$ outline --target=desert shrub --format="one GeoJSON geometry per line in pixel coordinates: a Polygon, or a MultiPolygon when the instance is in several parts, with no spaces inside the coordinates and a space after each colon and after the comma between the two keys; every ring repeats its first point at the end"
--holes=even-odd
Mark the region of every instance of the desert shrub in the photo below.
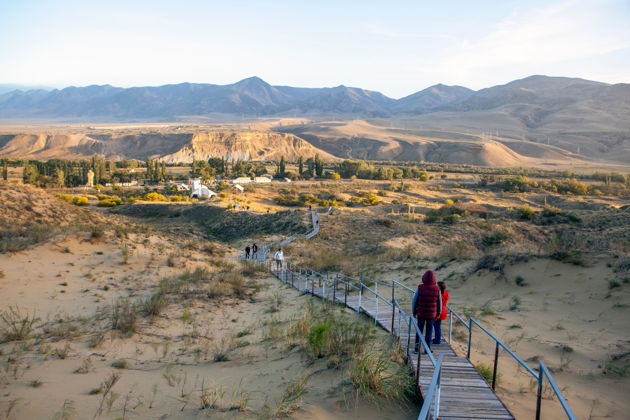
{"type": "Polygon", "coordinates": [[[145,194],[143,198],[147,201],[167,201],[166,197],[163,195],[155,192],[152,192],[145,194]]]}
{"type": "Polygon", "coordinates": [[[39,321],[39,318],[34,315],[36,314],[23,313],[18,306],[10,306],[5,310],[0,313],[0,321],[2,321],[2,341],[10,341],[27,340],[34,333],[35,323],[39,321]]]}
{"type": "Polygon", "coordinates": [[[609,362],[605,363],[602,369],[602,373],[605,375],[609,375],[614,376],[623,377],[627,376],[628,372],[628,368],[612,362],[609,362]]]}
{"type": "Polygon", "coordinates": [[[120,331],[123,335],[131,335],[136,331],[137,325],[137,313],[135,305],[126,299],[120,298],[113,303],[111,310],[111,325],[112,329],[120,331]]]}
{"type": "Polygon", "coordinates": [[[173,195],[169,197],[169,200],[172,202],[179,202],[186,201],[186,198],[180,195],[173,195]]]}
{"type": "Polygon", "coordinates": [[[518,210],[518,214],[520,219],[526,220],[530,220],[533,219],[535,213],[533,209],[528,205],[522,205],[518,210]]]}
{"type": "Polygon", "coordinates": [[[570,250],[560,250],[555,252],[550,255],[551,258],[562,262],[569,263],[574,265],[583,266],[585,265],[581,250],[575,249],[570,250]]]}
{"type": "Polygon", "coordinates": [[[100,196],[100,200],[97,206],[102,207],[114,207],[118,206],[122,204],[122,200],[120,197],[116,196],[100,196]]]}
{"type": "Polygon", "coordinates": [[[354,359],[351,370],[351,375],[353,384],[359,393],[368,400],[380,406],[382,400],[397,403],[408,401],[413,394],[415,389],[415,384],[414,377],[410,375],[405,367],[397,365],[391,361],[388,354],[379,349],[367,350],[360,354],[354,359]]]}
{"type": "Polygon", "coordinates": [[[368,193],[363,195],[363,199],[361,200],[361,204],[365,206],[372,206],[377,205],[380,201],[375,193],[368,193]]]}
{"type": "Polygon", "coordinates": [[[484,236],[481,241],[481,246],[485,249],[489,249],[497,246],[504,242],[508,237],[506,233],[501,231],[497,231],[492,234],[484,236]]]}
{"type": "Polygon", "coordinates": [[[88,205],[89,200],[88,199],[87,197],[81,196],[75,196],[72,200],[72,204],[76,205],[77,206],[83,206],[88,205]]]}
{"type": "Polygon", "coordinates": [[[64,194],[58,193],[54,195],[56,196],[56,197],[69,203],[72,203],[73,199],[73,196],[69,194],[64,194]]]}
{"type": "Polygon", "coordinates": [[[297,343],[313,358],[329,357],[339,362],[361,352],[372,335],[370,326],[359,322],[354,322],[341,314],[334,314],[332,308],[324,307],[318,311],[314,310],[313,306],[309,305],[305,309],[302,316],[293,322],[288,329],[287,338],[297,343]]]}
{"type": "Polygon", "coordinates": [[[111,363],[111,366],[116,369],[125,369],[127,366],[127,361],[124,359],[119,359],[111,363]]]}
{"type": "Polygon", "coordinates": [[[454,201],[451,199],[448,199],[444,200],[444,205],[449,206],[450,206],[454,205],[454,201]]]}
{"type": "Polygon", "coordinates": [[[527,284],[522,276],[516,276],[515,281],[515,285],[523,287],[527,285],[527,284]]]}
{"type": "Polygon", "coordinates": [[[444,216],[443,219],[443,223],[448,225],[452,225],[457,223],[459,220],[461,216],[457,214],[449,214],[451,215],[444,216]]]}
{"type": "Polygon", "coordinates": [[[141,309],[144,314],[148,316],[158,316],[164,309],[168,303],[166,299],[163,294],[158,292],[153,294],[144,300],[141,304],[141,309]]]}
{"type": "Polygon", "coordinates": [[[103,237],[105,232],[103,228],[104,227],[102,227],[98,225],[93,225],[90,232],[91,239],[99,239],[103,237]]]}
{"type": "Polygon", "coordinates": [[[621,283],[619,281],[615,280],[610,280],[608,283],[608,288],[611,289],[617,288],[621,287],[621,283]]]}

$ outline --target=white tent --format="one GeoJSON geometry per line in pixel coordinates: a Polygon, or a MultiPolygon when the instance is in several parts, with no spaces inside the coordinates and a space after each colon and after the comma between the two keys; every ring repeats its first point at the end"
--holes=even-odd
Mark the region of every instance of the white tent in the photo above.
{"type": "Polygon", "coordinates": [[[193,189],[191,193],[191,197],[194,198],[210,198],[216,195],[216,193],[212,191],[207,187],[203,185],[199,185],[198,187],[193,189]]]}
{"type": "Polygon", "coordinates": [[[243,192],[245,188],[240,185],[236,184],[232,187],[234,188],[241,192],[243,192]]]}

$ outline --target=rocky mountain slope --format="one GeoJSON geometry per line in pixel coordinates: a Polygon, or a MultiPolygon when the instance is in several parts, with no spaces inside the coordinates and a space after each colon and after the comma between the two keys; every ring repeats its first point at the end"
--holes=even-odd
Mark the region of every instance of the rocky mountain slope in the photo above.
{"type": "Polygon", "coordinates": [[[154,132],[131,134],[118,133],[110,134],[79,133],[67,134],[21,134],[0,136],[0,157],[38,159],[43,160],[55,158],[84,159],[97,154],[109,159],[135,159],[158,158],[168,163],[189,163],[195,160],[206,160],[212,157],[223,157],[227,159],[260,160],[276,160],[283,156],[287,159],[294,160],[299,156],[306,158],[313,157],[317,154],[324,160],[335,160],[335,157],[292,134],[269,132],[257,132],[239,131],[235,132],[158,133],[154,132]]]}

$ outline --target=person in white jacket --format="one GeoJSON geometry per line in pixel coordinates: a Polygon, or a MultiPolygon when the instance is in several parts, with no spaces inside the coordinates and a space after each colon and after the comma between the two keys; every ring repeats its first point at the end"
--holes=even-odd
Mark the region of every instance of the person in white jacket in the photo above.
{"type": "Polygon", "coordinates": [[[284,255],[283,254],[282,248],[280,248],[274,255],[274,259],[276,263],[276,268],[279,270],[281,270],[283,266],[284,255]]]}

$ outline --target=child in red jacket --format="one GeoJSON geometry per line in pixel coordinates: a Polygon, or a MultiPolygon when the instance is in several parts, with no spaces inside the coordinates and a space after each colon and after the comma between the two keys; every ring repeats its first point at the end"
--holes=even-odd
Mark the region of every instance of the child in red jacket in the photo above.
{"type": "Polygon", "coordinates": [[[445,282],[440,280],[437,284],[441,292],[442,296],[442,311],[439,317],[440,318],[433,323],[435,332],[434,339],[432,342],[434,344],[441,344],[442,331],[441,330],[441,322],[447,318],[447,306],[449,295],[446,289],[445,282]]]}

